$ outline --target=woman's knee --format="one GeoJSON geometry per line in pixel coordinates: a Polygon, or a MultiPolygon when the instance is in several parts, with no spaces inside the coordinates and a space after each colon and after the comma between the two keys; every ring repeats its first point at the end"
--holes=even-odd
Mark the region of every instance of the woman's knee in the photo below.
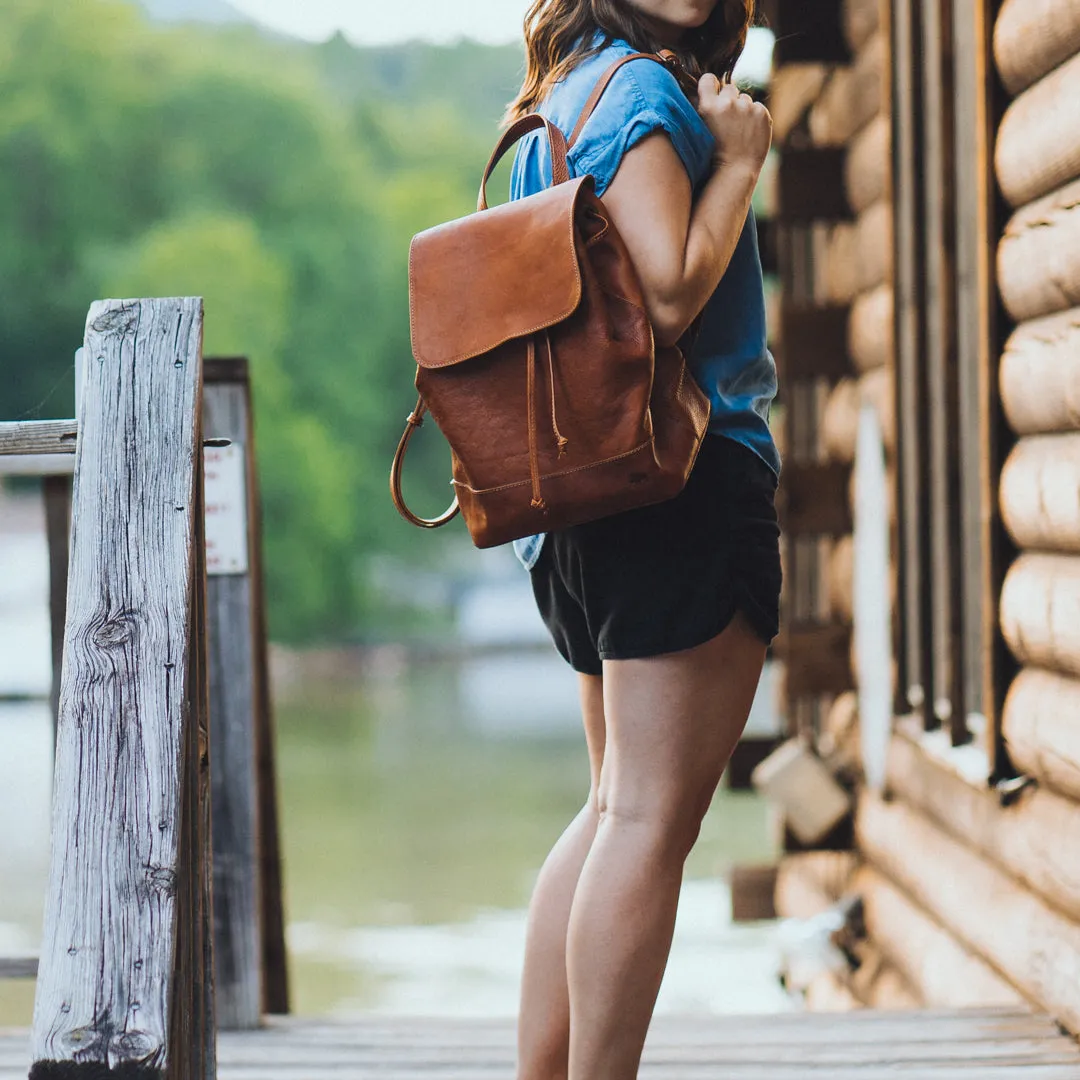
{"type": "Polygon", "coordinates": [[[624,798],[617,792],[608,792],[601,788],[597,795],[596,805],[599,827],[637,832],[641,841],[661,857],[685,859],[699,837],[704,817],[709,805],[709,799],[684,793],[676,797],[624,798]]]}

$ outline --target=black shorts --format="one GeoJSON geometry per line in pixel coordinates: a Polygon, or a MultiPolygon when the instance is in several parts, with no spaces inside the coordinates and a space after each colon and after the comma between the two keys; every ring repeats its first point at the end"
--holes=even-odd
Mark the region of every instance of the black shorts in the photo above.
{"type": "Polygon", "coordinates": [[[726,437],[708,435],[684,491],[669,501],[549,534],[531,574],[533,589],[541,614],[561,655],[581,674],[602,674],[602,661],[651,657],[695,647],[720,634],[740,610],[766,645],[777,635],[781,578],[778,525],[775,507],[776,475],[753,451],[726,437]]]}

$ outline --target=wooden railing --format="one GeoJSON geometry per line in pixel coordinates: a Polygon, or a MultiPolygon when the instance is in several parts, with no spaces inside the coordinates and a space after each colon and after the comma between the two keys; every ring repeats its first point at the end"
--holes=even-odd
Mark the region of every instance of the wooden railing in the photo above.
{"type": "Polygon", "coordinates": [[[257,1027],[262,1011],[287,1011],[272,743],[269,720],[254,461],[246,366],[236,361],[208,366],[204,420],[201,300],[106,301],[92,306],[87,324],[78,421],[0,424],[0,455],[49,476],[48,456],[75,453],[62,670],[58,702],[51,863],[32,1038],[33,1078],[99,1074],[102,1066],[131,1075],[203,1080],[215,1076],[215,1027],[257,1027]],[[209,461],[209,468],[231,470],[232,488],[211,482],[210,493],[221,519],[240,520],[239,538],[211,525],[211,548],[229,538],[236,558],[207,572],[203,476],[203,426],[226,462],[209,461]],[[211,802],[217,835],[211,845],[211,802]]]}

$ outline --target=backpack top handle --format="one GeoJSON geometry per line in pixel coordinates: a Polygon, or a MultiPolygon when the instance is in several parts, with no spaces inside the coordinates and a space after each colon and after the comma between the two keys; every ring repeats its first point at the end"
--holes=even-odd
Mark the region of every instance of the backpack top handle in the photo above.
{"type": "Polygon", "coordinates": [[[519,119],[506,130],[492,153],[484,172],[481,184],[477,207],[478,212],[487,210],[486,184],[494,170],[506,152],[526,134],[541,127],[546,130],[552,157],[553,186],[563,183],[570,179],[567,157],[568,150],[565,137],[560,129],[548,119],[535,112],[519,119]]]}
{"type": "Polygon", "coordinates": [[[569,139],[565,138],[560,128],[538,113],[532,113],[519,119],[506,130],[492,154],[483,175],[477,206],[478,211],[488,210],[486,184],[494,170],[508,150],[530,131],[545,127],[551,151],[553,186],[570,180],[567,158],[569,151],[576,143],[585,125],[595,110],[615,74],[625,64],[638,59],[649,60],[660,64],[673,73],[685,92],[685,73],[674,53],[665,50],[659,53],[634,53],[621,58],[612,64],[600,78],[586,102],[569,139]]]}

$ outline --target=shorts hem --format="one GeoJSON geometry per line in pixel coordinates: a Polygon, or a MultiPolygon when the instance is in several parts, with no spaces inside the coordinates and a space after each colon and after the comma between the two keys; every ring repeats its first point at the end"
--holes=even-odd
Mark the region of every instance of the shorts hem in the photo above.
{"type": "Polygon", "coordinates": [[[761,613],[757,604],[741,597],[732,601],[721,617],[709,624],[709,628],[702,633],[694,634],[662,644],[653,644],[624,649],[604,648],[597,650],[601,661],[616,661],[644,659],[685,651],[701,646],[724,632],[738,613],[742,613],[753,631],[767,648],[777,633],[774,623],[761,613]]]}

